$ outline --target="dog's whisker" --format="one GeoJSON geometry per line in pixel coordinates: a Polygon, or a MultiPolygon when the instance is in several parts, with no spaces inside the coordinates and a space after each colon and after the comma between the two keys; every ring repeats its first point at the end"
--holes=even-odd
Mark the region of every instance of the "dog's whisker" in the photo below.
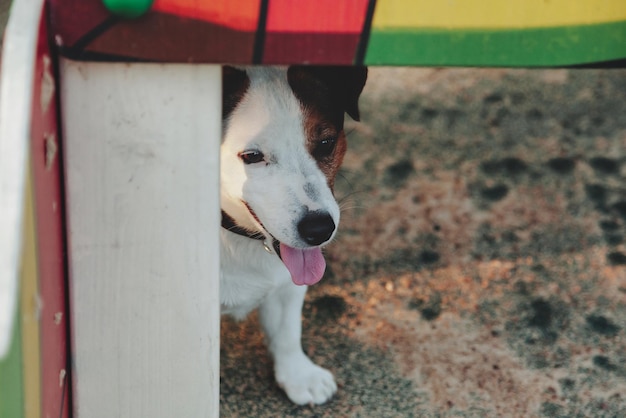
{"type": "Polygon", "coordinates": [[[369,207],[365,205],[360,205],[354,204],[356,205],[350,205],[340,206],[340,209],[343,213],[343,211],[347,211],[355,209],[369,209],[369,207]]]}
{"type": "Polygon", "coordinates": [[[349,193],[348,193],[340,198],[337,199],[337,200],[340,205],[345,201],[348,199],[353,198],[357,195],[366,193],[366,191],[362,190],[356,190],[349,193]]]}

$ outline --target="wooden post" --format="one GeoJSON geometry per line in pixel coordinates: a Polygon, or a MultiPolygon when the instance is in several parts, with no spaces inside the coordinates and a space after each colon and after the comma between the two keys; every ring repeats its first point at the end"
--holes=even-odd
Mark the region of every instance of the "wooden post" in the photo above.
{"type": "Polygon", "coordinates": [[[61,93],[67,194],[73,369],[74,410],[77,417],[217,417],[219,400],[219,151],[221,128],[221,66],[209,65],[88,63],[61,60],[61,93]]]}

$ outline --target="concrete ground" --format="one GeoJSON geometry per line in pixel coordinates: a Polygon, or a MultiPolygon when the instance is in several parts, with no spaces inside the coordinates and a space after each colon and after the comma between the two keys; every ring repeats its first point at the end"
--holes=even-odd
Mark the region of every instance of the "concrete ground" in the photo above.
{"type": "Polygon", "coordinates": [[[241,323],[223,319],[221,362],[221,416],[232,417],[625,417],[626,405],[626,70],[405,69],[373,69],[362,100],[362,123],[348,123],[349,149],[336,190],[343,209],[339,236],[325,251],[329,266],[324,281],[310,289],[305,303],[303,347],[316,362],[334,371],[340,387],[337,396],[323,407],[294,407],[276,385],[255,316],[241,323]]]}

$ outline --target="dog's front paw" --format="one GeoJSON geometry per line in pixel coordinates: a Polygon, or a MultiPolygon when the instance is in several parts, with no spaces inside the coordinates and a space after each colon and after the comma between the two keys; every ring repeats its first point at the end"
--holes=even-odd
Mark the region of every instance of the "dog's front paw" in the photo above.
{"type": "Polygon", "coordinates": [[[286,393],[290,400],[296,404],[302,405],[311,404],[322,404],[329,400],[337,390],[337,386],[331,372],[315,364],[307,357],[302,353],[282,359],[275,365],[275,372],[276,380],[279,385],[286,393]]]}

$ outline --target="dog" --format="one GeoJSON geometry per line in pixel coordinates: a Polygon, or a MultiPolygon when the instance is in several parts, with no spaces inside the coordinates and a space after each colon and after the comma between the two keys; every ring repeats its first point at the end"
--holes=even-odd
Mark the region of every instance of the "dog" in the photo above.
{"type": "Polygon", "coordinates": [[[321,248],[335,237],[341,211],[333,195],[334,181],[346,151],[346,136],[344,130],[344,113],[359,121],[358,100],[367,79],[367,67],[320,67],[310,66],[234,68],[226,65],[223,70],[223,126],[220,161],[221,167],[220,193],[222,210],[220,300],[222,313],[241,319],[257,307],[269,352],[273,358],[275,380],[294,404],[321,404],[329,400],[338,389],[331,372],[313,363],[301,349],[301,312],[307,287],[320,281],[326,267],[321,248]]]}

